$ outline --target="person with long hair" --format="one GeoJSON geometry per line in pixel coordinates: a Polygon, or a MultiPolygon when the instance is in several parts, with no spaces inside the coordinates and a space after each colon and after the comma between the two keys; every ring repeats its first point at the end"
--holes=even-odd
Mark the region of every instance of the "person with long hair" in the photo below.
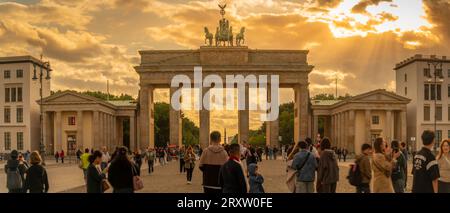
{"type": "Polygon", "coordinates": [[[30,168],[29,168],[26,173],[25,188],[26,193],[28,191],[31,193],[47,193],[49,189],[49,184],[46,169],[41,165],[42,159],[40,155],[37,151],[35,151],[30,154],[30,164],[31,164],[30,168]]]}
{"type": "Polygon", "coordinates": [[[331,141],[325,136],[320,143],[320,158],[317,170],[317,184],[316,188],[318,193],[336,193],[337,182],[339,181],[339,170],[338,163],[335,152],[331,148],[331,141]]]}
{"type": "Polygon", "coordinates": [[[187,173],[187,184],[191,184],[193,171],[195,167],[195,163],[196,157],[191,146],[189,146],[184,156],[184,165],[186,169],[187,173]]]}
{"type": "Polygon", "coordinates": [[[86,185],[87,189],[87,193],[103,193],[102,181],[105,179],[105,175],[102,171],[101,166],[102,161],[103,153],[99,151],[94,151],[94,154],[90,155],[89,158],[89,162],[90,162],[89,166],[87,170],[87,183],[86,185]]]}
{"type": "Polygon", "coordinates": [[[134,193],[133,176],[139,176],[140,174],[138,170],[134,164],[130,160],[128,156],[128,149],[125,147],[120,147],[117,151],[115,158],[111,162],[108,172],[108,180],[113,188],[113,193],[134,193]]]}
{"type": "Polygon", "coordinates": [[[376,138],[373,147],[375,152],[373,156],[372,164],[373,174],[373,193],[394,193],[394,190],[391,178],[393,168],[396,164],[396,160],[400,155],[399,151],[393,153],[383,138],[376,138]]]}
{"type": "Polygon", "coordinates": [[[450,152],[449,154],[450,148],[450,140],[446,139],[448,140],[443,140],[440,146],[439,152],[437,156],[438,165],[440,174],[440,177],[438,181],[438,193],[450,193],[450,152]]]}

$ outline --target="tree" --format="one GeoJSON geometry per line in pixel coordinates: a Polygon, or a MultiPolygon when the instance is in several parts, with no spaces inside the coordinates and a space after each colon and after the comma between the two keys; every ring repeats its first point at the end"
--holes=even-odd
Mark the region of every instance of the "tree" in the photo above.
{"type": "Polygon", "coordinates": [[[106,93],[99,91],[86,91],[80,92],[73,90],[59,90],[55,91],[51,91],[51,95],[63,92],[69,91],[81,94],[87,95],[98,98],[104,100],[108,100],[108,96],[110,101],[114,101],[131,100],[135,100],[131,95],[125,94],[123,93],[118,96],[110,94],[109,95],[106,93]]]}
{"type": "Polygon", "coordinates": [[[155,146],[158,147],[165,147],[169,141],[170,140],[169,117],[170,105],[166,103],[159,103],[159,102],[154,104],[154,118],[155,128],[154,126],[155,132],[154,136],[155,142],[155,146]]]}
{"type": "Polygon", "coordinates": [[[280,134],[282,141],[281,139],[280,144],[285,145],[290,144],[293,142],[294,134],[294,102],[289,102],[291,103],[287,103],[280,105],[279,116],[279,136],[280,134]]]}
{"type": "Polygon", "coordinates": [[[323,94],[318,94],[313,97],[312,99],[315,100],[345,100],[352,97],[350,94],[346,93],[345,96],[340,96],[336,99],[334,95],[333,94],[329,94],[321,93],[323,94]]]}

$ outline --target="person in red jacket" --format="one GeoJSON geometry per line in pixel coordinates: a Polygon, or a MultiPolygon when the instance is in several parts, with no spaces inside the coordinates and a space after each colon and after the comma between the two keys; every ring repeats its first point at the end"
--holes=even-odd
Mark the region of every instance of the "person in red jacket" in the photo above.
{"type": "Polygon", "coordinates": [[[59,155],[60,158],[62,163],[64,163],[64,160],[65,154],[63,150],[62,149],[59,155]]]}

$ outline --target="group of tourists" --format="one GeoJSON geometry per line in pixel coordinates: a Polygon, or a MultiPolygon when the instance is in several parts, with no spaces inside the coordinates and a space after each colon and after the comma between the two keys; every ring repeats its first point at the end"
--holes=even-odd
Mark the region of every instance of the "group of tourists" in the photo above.
{"type": "Polygon", "coordinates": [[[29,161],[26,160],[23,154],[18,152],[17,150],[13,150],[10,154],[10,159],[6,163],[4,169],[6,176],[6,185],[9,193],[44,193],[48,192],[49,188],[49,184],[46,169],[41,165],[42,159],[40,155],[37,151],[31,152],[29,155],[29,161]]]}
{"type": "Polygon", "coordinates": [[[64,164],[65,153],[64,150],[58,151],[60,152],[56,151],[54,155],[56,163],[58,163],[59,160],[64,164]]]}

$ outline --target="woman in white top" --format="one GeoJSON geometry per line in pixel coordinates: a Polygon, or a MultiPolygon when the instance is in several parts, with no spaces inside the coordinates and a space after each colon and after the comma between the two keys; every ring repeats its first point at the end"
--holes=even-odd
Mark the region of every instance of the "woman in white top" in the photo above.
{"type": "Polygon", "coordinates": [[[450,193],[450,153],[449,155],[450,147],[450,142],[449,140],[445,140],[441,142],[439,153],[437,157],[438,164],[439,168],[440,177],[438,183],[438,193],[450,193]]]}

